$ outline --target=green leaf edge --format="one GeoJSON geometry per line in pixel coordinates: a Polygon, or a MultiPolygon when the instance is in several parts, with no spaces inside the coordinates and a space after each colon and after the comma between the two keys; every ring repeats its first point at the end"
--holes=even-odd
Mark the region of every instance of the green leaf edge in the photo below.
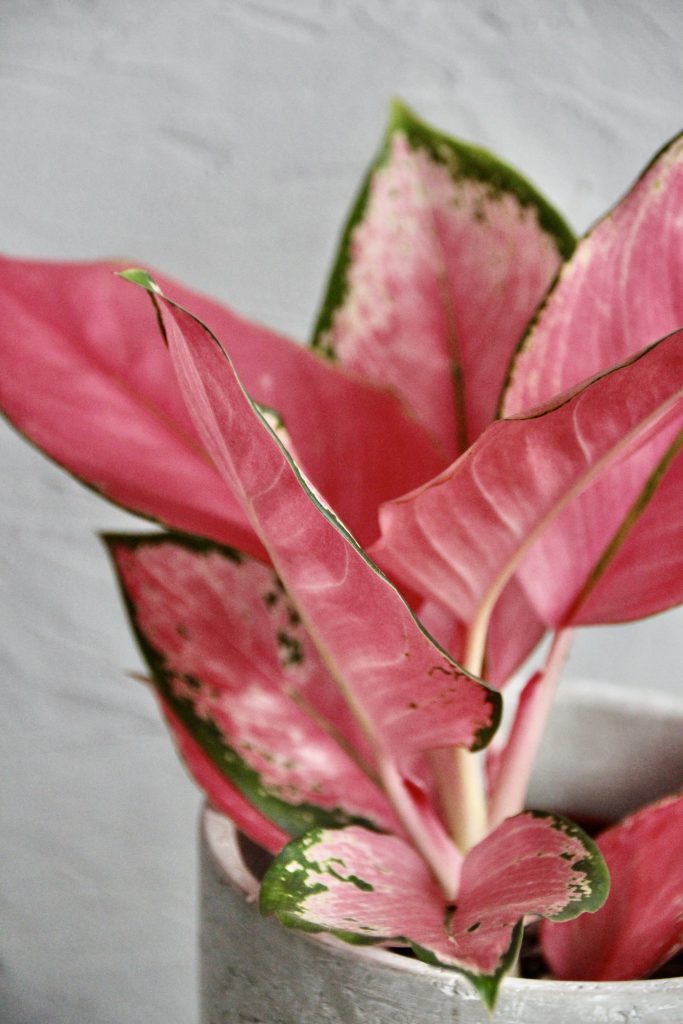
{"type": "MultiPolygon", "coordinates": [[[[646,481],[610,540],[594,563],[593,567],[576,599],[566,615],[565,622],[570,625],[578,616],[583,606],[600,582],[657,492],[661,483],[683,448],[683,432],[682,430],[666,451],[646,481]]],[[[623,624],[632,621],[639,621],[661,614],[661,610],[652,612],[646,617],[638,615],[635,619],[624,618],[619,620],[623,624]]],[[[614,624],[616,620],[609,620],[614,624]]]]}
{"type": "MultiPolygon", "coordinates": [[[[392,941],[408,945],[422,962],[463,974],[475,988],[489,1012],[494,1009],[501,981],[517,960],[523,935],[524,923],[523,917],[514,925],[510,944],[500,960],[498,968],[491,974],[477,974],[469,970],[441,961],[434,953],[411,940],[409,936],[400,934],[368,937],[360,933],[328,928],[311,923],[300,916],[301,902],[320,889],[316,886],[306,885],[305,880],[316,865],[306,857],[306,851],[320,840],[322,830],[317,828],[286,845],[273,861],[262,881],[259,905],[262,915],[274,914],[283,925],[310,933],[329,933],[346,942],[357,945],[375,945],[392,941]],[[299,865],[299,871],[291,871],[290,864],[299,865]]],[[[585,873],[591,892],[580,900],[572,901],[556,914],[546,916],[556,922],[570,920],[585,912],[595,912],[603,905],[609,893],[610,881],[608,869],[597,845],[579,826],[562,815],[535,810],[523,813],[550,821],[552,827],[580,841],[585,851],[585,857],[573,862],[572,867],[585,873]]]]}
{"type": "Polygon", "coordinates": [[[238,564],[248,557],[234,549],[198,536],[169,532],[150,534],[129,534],[105,533],[100,535],[109,553],[129,620],[139,648],[150,670],[155,688],[212,762],[231,784],[265,817],[291,836],[297,837],[309,831],[313,826],[335,828],[356,824],[376,833],[382,830],[376,824],[361,816],[354,816],[340,808],[328,810],[308,802],[291,803],[276,795],[264,785],[259,774],[225,741],[215,723],[202,719],[195,714],[190,700],[176,697],[168,681],[175,675],[167,670],[164,655],[151,644],[138,625],[135,607],[124,586],[116,565],[114,554],[116,547],[125,547],[129,549],[167,544],[176,545],[203,555],[217,553],[238,564]]]}
{"type": "Polygon", "coordinates": [[[555,915],[541,915],[555,922],[571,920],[585,912],[592,913],[600,909],[608,897],[610,889],[610,874],[604,859],[595,841],[579,826],[574,822],[560,814],[531,809],[522,814],[551,821],[552,827],[581,842],[585,851],[585,857],[572,863],[572,868],[585,872],[587,881],[590,885],[590,893],[581,899],[570,902],[555,915]]]}
{"type": "Polygon", "coordinates": [[[501,981],[517,960],[523,935],[523,918],[513,926],[510,945],[500,959],[498,969],[491,975],[478,974],[450,963],[443,962],[432,952],[402,934],[369,937],[361,933],[317,925],[303,918],[298,911],[303,900],[327,887],[305,884],[304,880],[317,866],[305,856],[306,850],[318,843],[323,829],[316,827],[306,834],[288,843],[274,859],[262,880],[259,899],[259,909],[263,916],[273,915],[284,926],[311,934],[330,934],[351,945],[368,946],[392,942],[409,946],[419,960],[431,966],[438,967],[463,975],[473,985],[489,1012],[494,1009],[501,981]],[[298,870],[291,870],[290,865],[298,865],[298,870]]]}
{"type": "Polygon", "coordinates": [[[322,339],[325,332],[330,328],[335,310],[343,303],[347,289],[347,271],[350,264],[350,245],[352,232],[363,217],[368,201],[371,182],[376,171],[387,162],[392,138],[397,132],[404,132],[413,147],[426,149],[433,159],[452,170],[457,167],[457,175],[486,183],[495,191],[512,193],[523,206],[535,206],[540,226],[554,241],[563,260],[567,260],[573,253],[576,243],[575,236],[563,218],[534,186],[514,168],[501,160],[488,150],[454,138],[436,129],[421,119],[401,100],[395,98],[390,105],[388,123],[378,152],[365,175],[343,228],[311,339],[311,345],[332,359],[334,355],[326,348],[322,339]]]}
{"type": "MultiPolygon", "coordinates": [[[[468,749],[472,752],[477,752],[487,747],[501,723],[503,702],[500,692],[470,672],[457,662],[450,655],[427,630],[414,613],[401,593],[358,543],[346,527],[328,507],[324,505],[310,488],[296,463],[278,435],[268,422],[258,405],[239,382],[243,392],[255,414],[274,439],[293,471],[300,485],[309,499],[323,516],[331,523],[367,564],[398,596],[418,628],[445,660],[459,672],[478,683],[486,692],[486,699],[490,709],[490,724],[481,727],[475,734],[472,744],[468,749]]],[[[117,275],[142,287],[149,293],[153,303],[162,337],[165,341],[165,333],[157,302],[159,296],[172,307],[184,312],[200,325],[231,365],[230,358],[220,341],[207,325],[191,312],[164,295],[152,276],[145,269],[133,268],[117,275]]]]}

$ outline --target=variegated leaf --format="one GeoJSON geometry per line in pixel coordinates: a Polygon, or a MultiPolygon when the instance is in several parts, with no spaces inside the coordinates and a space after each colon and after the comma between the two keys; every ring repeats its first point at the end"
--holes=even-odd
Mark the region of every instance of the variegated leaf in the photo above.
{"type": "Polygon", "coordinates": [[[377,383],[389,383],[439,440],[451,458],[466,448],[492,419],[511,353],[561,263],[573,250],[573,236],[560,217],[521,176],[485,150],[455,140],[429,127],[398,101],[393,103],[385,139],[347,222],[315,332],[315,345],[377,383]]]}
{"type": "MultiPolygon", "coordinates": [[[[257,561],[212,543],[165,535],[109,536],[107,541],[126,600],[132,624],[188,766],[216,802],[217,771],[260,813],[289,835],[297,835],[316,824],[339,825],[358,820],[384,830],[401,828],[384,795],[353,758],[359,758],[350,745],[356,728],[272,569],[257,561]]],[[[221,809],[231,809],[230,799],[220,789],[221,809]]],[[[236,821],[244,825],[241,808],[236,809],[236,821]]]]}
{"type": "Polygon", "coordinates": [[[230,780],[224,770],[196,740],[192,732],[174,712],[171,703],[165,700],[157,689],[157,696],[162,713],[173,737],[177,751],[195,781],[205,793],[209,801],[214,808],[231,819],[239,829],[255,843],[275,855],[292,837],[261,813],[230,780]]]}
{"type": "Polygon", "coordinates": [[[606,896],[608,882],[603,863],[593,843],[575,826],[561,818],[531,811],[508,820],[469,852],[464,862],[460,890],[453,905],[448,905],[423,861],[402,840],[354,827],[337,831],[314,830],[286,847],[275,861],[264,879],[261,897],[262,912],[275,914],[287,925],[311,931],[328,931],[348,941],[366,943],[401,943],[410,945],[420,959],[463,972],[473,983],[488,1006],[494,1005],[500,980],[516,958],[524,915],[541,914],[560,921],[597,908],[606,896]]]}

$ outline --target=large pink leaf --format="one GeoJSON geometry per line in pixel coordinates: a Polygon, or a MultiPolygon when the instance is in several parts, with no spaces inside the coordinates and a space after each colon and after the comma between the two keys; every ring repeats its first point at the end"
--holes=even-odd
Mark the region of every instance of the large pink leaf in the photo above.
{"type": "Polygon", "coordinates": [[[416,802],[404,785],[399,767],[401,758],[433,747],[463,745],[474,750],[487,742],[499,721],[500,697],[465,673],[423,631],[398,591],[381,575],[352,537],[309,486],[294,461],[242,387],[224,350],[201,322],[163,296],[145,271],[130,271],[128,277],[151,290],[187,402],[205,446],[230,487],[240,499],[311,636],[374,749],[376,769],[404,826],[438,873],[445,888],[454,887],[461,858],[437,818],[416,802]]]}
{"type": "Polygon", "coordinates": [[[574,239],[563,221],[525,180],[490,154],[436,132],[400,104],[394,103],[385,142],[347,225],[316,331],[316,344],[365,376],[394,388],[453,457],[465,448],[492,419],[511,353],[560,265],[561,254],[570,254],[574,239]]]}
{"type": "Polygon", "coordinates": [[[313,823],[342,824],[355,819],[386,830],[400,827],[385,797],[336,739],[336,731],[348,734],[339,738],[348,745],[349,714],[271,569],[254,560],[217,546],[170,535],[110,536],[108,542],[140,644],[173,727],[190,735],[180,746],[201,785],[211,784],[210,794],[215,793],[216,772],[222,774],[259,812],[291,835],[305,831],[313,823]]]}
{"type": "Polygon", "coordinates": [[[7,372],[0,374],[0,406],[13,424],[56,461],[110,499],[131,510],[179,528],[230,542],[255,553],[262,550],[241,507],[227,491],[201,444],[178,389],[168,355],[158,341],[138,295],[126,290],[114,275],[114,264],[59,264],[0,259],[0,295],[2,302],[0,353],[7,372]]]}
{"type": "Polygon", "coordinates": [[[597,914],[560,926],[544,924],[542,931],[543,951],[556,977],[583,980],[614,981],[645,977],[683,947],[683,796],[673,796],[646,807],[602,834],[596,842],[608,865],[612,880],[610,895],[604,906],[597,914]]]}
{"type": "MultiPolygon", "coordinates": [[[[419,490],[385,506],[380,513],[384,537],[377,549],[378,559],[421,591],[431,593],[467,621],[482,623],[505,585],[515,572],[542,618],[549,624],[561,623],[662,457],[675,441],[683,423],[683,335],[682,331],[663,340],[630,361],[538,410],[493,424],[474,446],[445,472],[419,490]]],[[[648,592],[635,598],[639,615],[650,611],[648,592]]],[[[657,549],[643,553],[654,569],[659,567],[657,549]]]]}
{"type": "Polygon", "coordinates": [[[381,749],[410,752],[451,745],[480,746],[493,733],[500,704],[499,696],[463,672],[422,630],[400,595],[374,567],[339,521],[315,496],[290,457],[242,387],[226,352],[202,323],[161,294],[146,273],[134,271],[131,278],[149,289],[157,304],[186,399],[206,447],[231,488],[239,496],[309,632],[362,725],[381,749]]]}
{"type": "Polygon", "coordinates": [[[572,259],[565,265],[544,306],[539,319],[524,340],[514,362],[502,406],[503,415],[513,415],[550,400],[555,395],[633,355],[647,345],[683,326],[683,223],[680,212],[683,201],[683,137],[678,137],[658,154],[629,193],[580,242],[572,259]]]}
{"type": "MultiPolygon", "coordinates": [[[[524,340],[515,359],[502,404],[504,415],[510,415],[550,399],[552,395],[634,354],[647,344],[683,326],[683,224],[678,213],[683,201],[683,138],[678,137],[658,154],[629,193],[583,239],[549,295],[539,319],[524,340]]],[[[629,518],[617,542],[604,552],[597,577],[590,579],[573,612],[574,621],[581,623],[625,621],[668,608],[679,601],[681,573],[673,570],[683,547],[683,526],[677,513],[683,482],[683,461],[678,458],[654,492],[645,488],[633,503],[647,507],[644,513],[629,518]]],[[[662,455],[667,465],[672,453],[662,455]]]]}
{"type": "Polygon", "coordinates": [[[461,971],[473,982],[488,1005],[493,1006],[500,979],[516,958],[521,922],[527,912],[564,920],[601,905],[608,887],[606,872],[594,844],[570,822],[531,811],[508,820],[467,854],[455,905],[447,905],[422,859],[398,837],[374,834],[356,827],[335,831],[315,830],[285,847],[265,877],[260,898],[263,913],[275,913],[287,925],[314,931],[329,931],[349,941],[372,943],[402,942],[410,945],[421,959],[461,971]]]}
{"type": "MultiPolygon", "coordinates": [[[[119,504],[172,526],[235,545],[256,554],[261,550],[244,513],[225,487],[202,446],[180,394],[171,362],[139,293],[122,285],[110,263],[60,264],[1,259],[0,290],[3,312],[0,328],[0,356],[11,371],[0,376],[0,404],[13,424],[60,464],[119,504]]],[[[316,485],[338,508],[364,541],[377,537],[377,504],[421,483],[445,465],[426,433],[393,396],[261,327],[246,322],[218,304],[173,283],[173,293],[198,310],[230,344],[241,373],[255,399],[276,409],[284,418],[295,448],[316,485]]]]}

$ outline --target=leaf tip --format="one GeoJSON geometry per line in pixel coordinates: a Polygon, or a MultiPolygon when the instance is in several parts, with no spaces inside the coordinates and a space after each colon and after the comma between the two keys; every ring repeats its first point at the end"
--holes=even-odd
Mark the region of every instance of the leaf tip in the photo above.
{"type": "Polygon", "coordinates": [[[486,691],[485,698],[490,710],[490,719],[478,729],[472,742],[469,747],[470,752],[478,752],[487,747],[496,733],[501,723],[503,710],[503,698],[500,692],[489,686],[480,680],[476,680],[486,691]]]}
{"type": "Polygon", "coordinates": [[[130,268],[123,271],[117,272],[116,275],[126,280],[143,288],[153,294],[162,294],[160,288],[149,272],[141,268],[130,268]]]}
{"type": "Polygon", "coordinates": [[[398,96],[395,96],[390,99],[387,130],[388,136],[407,127],[407,125],[416,121],[417,117],[410,107],[398,96]]]}

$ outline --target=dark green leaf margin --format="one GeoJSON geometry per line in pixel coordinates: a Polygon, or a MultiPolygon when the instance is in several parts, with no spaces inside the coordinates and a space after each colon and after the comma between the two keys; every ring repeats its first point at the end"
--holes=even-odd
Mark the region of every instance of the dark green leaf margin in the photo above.
{"type": "Polygon", "coordinates": [[[334,313],[343,302],[347,291],[347,274],[350,262],[350,243],[353,230],[363,218],[368,202],[370,186],[374,173],[386,163],[390,152],[391,141],[396,132],[403,132],[413,148],[426,150],[432,158],[448,168],[454,179],[462,178],[484,182],[491,190],[492,194],[503,192],[513,194],[523,206],[535,206],[540,224],[546,233],[554,239],[558,251],[564,260],[572,256],[576,243],[575,236],[562,217],[534,187],[518,172],[487,150],[453,138],[437,130],[417,117],[405,104],[396,98],[390,107],[388,124],[378,153],[366,174],[343,229],[319,313],[313,330],[312,345],[331,359],[335,354],[325,347],[324,336],[331,326],[334,313]]]}
{"type": "Polygon", "coordinates": [[[579,860],[573,862],[572,867],[576,870],[584,873],[591,891],[568,903],[562,911],[555,915],[543,915],[556,922],[570,920],[585,912],[596,912],[604,903],[610,891],[610,876],[607,866],[597,845],[577,824],[561,815],[538,810],[530,810],[523,812],[534,817],[549,820],[553,828],[579,841],[584,848],[585,856],[579,860]]]}
{"type": "MultiPolygon", "coordinates": [[[[430,965],[454,971],[466,977],[476,990],[487,1009],[493,1010],[501,980],[517,960],[523,935],[523,921],[518,922],[513,931],[510,945],[501,959],[497,970],[491,975],[480,975],[441,961],[435,954],[411,940],[409,936],[400,934],[372,935],[340,929],[330,929],[307,920],[302,913],[302,906],[307,898],[327,889],[323,875],[330,872],[307,854],[321,838],[322,829],[315,828],[305,835],[287,844],[271,864],[262,882],[259,903],[261,913],[265,916],[273,914],[285,926],[312,934],[324,933],[332,935],[352,945],[376,945],[390,942],[410,948],[418,959],[430,965]]],[[[354,876],[349,876],[348,882],[363,891],[371,890],[373,886],[354,876]]],[[[449,908],[444,904],[445,917],[449,908]]]]}
{"type": "MultiPolygon", "coordinates": [[[[182,547],[199,555],[218,554],[239,565],[246,556],[231,548],[200,537],[177,533],[142,534],[138,535],[109,533],[101,535],[110,555],[130,622],[140,650],[150,670],[154,686],[167,705],[222,774],[254,807],[273,823],[291,836],[301,836],[314,826],[336,828],[352,824],[360,825],[372,831],[378,831],[377,826],[365,818],[353,816],[338,808],[328,810],[306,802],[296,803],[287,802],[265,787],[257,772],[228,744],[217,726],[212,721],[201,718],[196,714],[191,700],[177,697],[173,689],[173,681],[181,677],[168,669],[164,654],[151,644],[139,626],[134,603],[127,592],[117,568],[114,553],[117,548],[125,547],[134,552],[137,548],[168,544],[182,547]]],[[[198,681],[184,676],[182,680],[191,686],[198,681]]]]}
{"type": "MultiPolygon", "coordinates": [[[[273,914],[285,926],[311,933],[326,932],[354,945],[373,945],[392,942],[410,947],[418,959],[433,966],[455,971],[468,979],[489,1011],[494,1009],[501,982],[517,961],[523,936],[524,920],[519,920],[513,928],[510,943],[492,974],[479,974],[440,960],[436,954],[413,941],[408,935],[396,934],[368,936],[362,932],[326,928],[304,918],[303,906],[307,898],[327,889],[325,875],[330,869],[315,860],[314,849],[321,837],[322,829],[316,828],[285,846],[270,866],[262,882],[259,910],[265,915],[273,914]]],[[[597,846],[580,827],[562,816],[540,811],[530,811],[533,816],[549,820],[552,827],[581,842],[585,855],[571,864],[574,869],[584,873],[589,889],[555,915],[548,915],[552,921],[569,920],[584,912],[598,911],[608,896],[610,883],[608,870],[597,846]]],[[[373,889],[369,883],[352,875],[344,880],[365,892],[373,889]]],[[[444,904],[446,920],[450,909],[444,904]]]]}

